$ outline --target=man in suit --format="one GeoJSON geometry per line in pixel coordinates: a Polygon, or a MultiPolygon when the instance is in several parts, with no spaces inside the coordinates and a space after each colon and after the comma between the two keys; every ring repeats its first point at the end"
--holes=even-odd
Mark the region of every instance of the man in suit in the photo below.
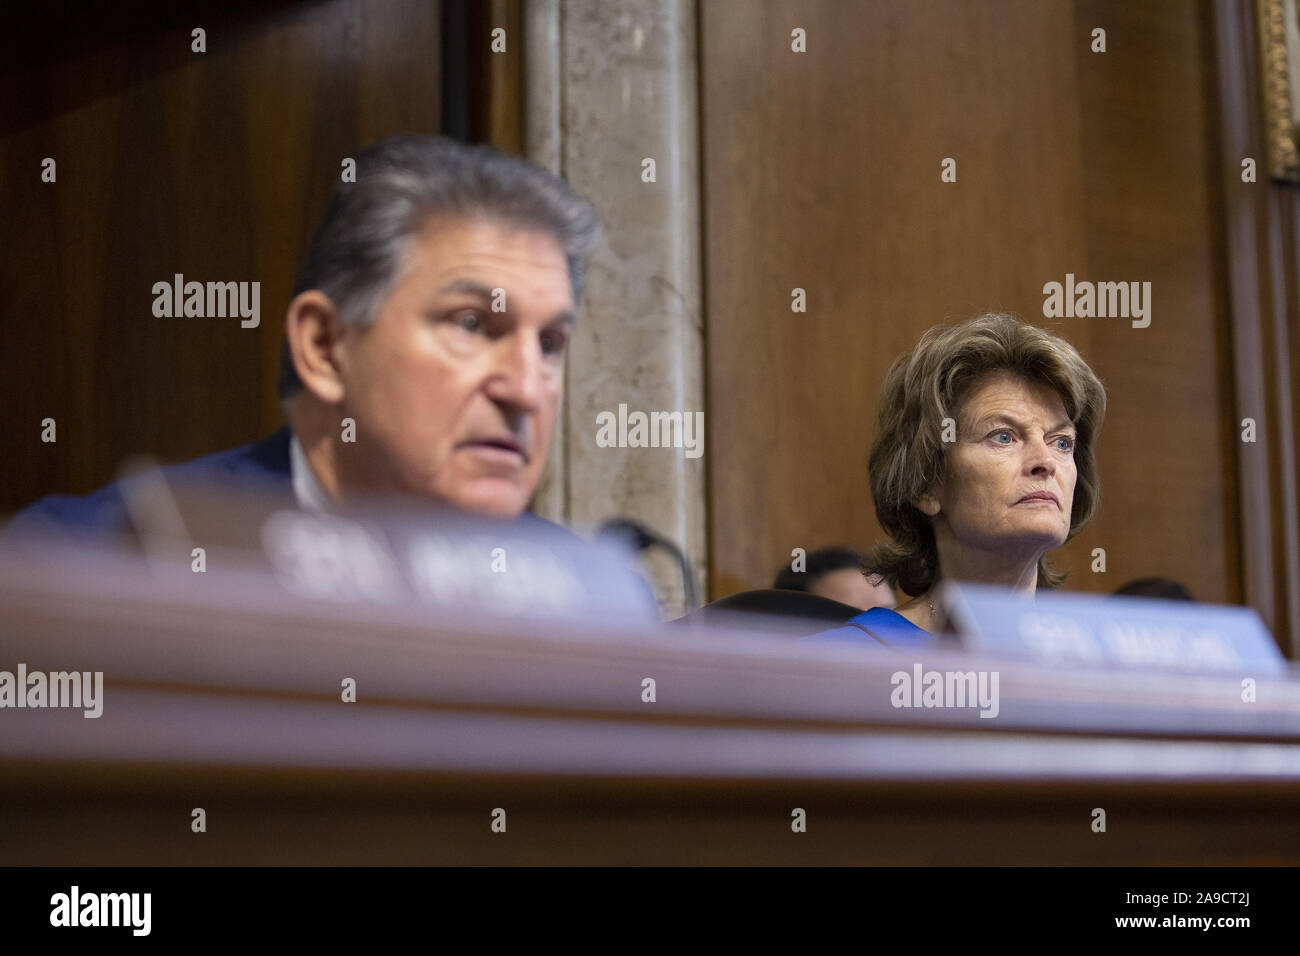
{"type": "MultiPolygon", "coordinates": [[[[166,478],[268,490],[311,510],[392,493],[417,496],[472,513],[510,520],[522,516],[543,472],[562,393],[565,351],[581,294],[583,268],[599,237],[596,211],[561,179],[525,160],[485,147],[414,135],[387,139],[357,155],[356,182],[340,183],[300,266],[285,320],[285,342],[278,388],[288,426],[258,442],[163,469],[166,478]]],[[[9,530],[64,528],[93,531],[126,529],[127,517],[121,486],[115,483],[85,496],[52,495],[16,515],[9,530]]]]}

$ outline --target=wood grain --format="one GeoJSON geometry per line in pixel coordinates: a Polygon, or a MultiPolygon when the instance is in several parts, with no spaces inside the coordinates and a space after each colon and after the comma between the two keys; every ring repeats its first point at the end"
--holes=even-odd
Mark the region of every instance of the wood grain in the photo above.
{"type": "Polygon", "coordinates": [[[346,0],[327,4],[233,4],[234,13],[204,15],[208,52],[190,52],[191,19],[163,4],[128,2],[119,17],[51,18],[30,4],[8,14],[7,29],[39,52],[9,63],[5,90],[23,90],[0,132],[0,236],[8,253],[0,263],[0,308],[10,346],[0,352],[0,375],[7,384],[0,414],[8,455],[0,512],[13,511],[50,492],[84,493],[110,480],[125,457],[142,451],[173,462],[257,439],[279,426],[282,417],[274,391],[283,320],[294,273],[346,157],[385,134],[440,131],[440,5],[429,0],[346,0]],[[261,281],[261,326],[243,329],[235,319],[162,319],[152,316],[152,285],[179,273],[197,281],[261,281]],[[40,182],[40,161],[49,155],[58,161],[57,184],[40,182]],[[57,420],[58,443],[42,444],[40,421],[57,420]]]}

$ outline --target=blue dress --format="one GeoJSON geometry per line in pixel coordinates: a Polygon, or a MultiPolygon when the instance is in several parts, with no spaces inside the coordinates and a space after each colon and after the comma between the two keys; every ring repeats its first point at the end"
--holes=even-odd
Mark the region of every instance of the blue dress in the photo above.
{"type": "Polygon", "coordinates": [[[894,647],[914,647],[926,645],[936,642],[940,636],[919,627],[895,611],[877,606],[854,617],[842,626],[809,636],[806,640],[826,640],[845,641],[869,645],[882,645],[894,647]]]}

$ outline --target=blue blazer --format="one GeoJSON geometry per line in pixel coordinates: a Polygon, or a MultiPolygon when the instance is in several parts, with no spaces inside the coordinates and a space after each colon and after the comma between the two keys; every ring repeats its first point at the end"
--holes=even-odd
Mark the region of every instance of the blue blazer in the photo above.
{"type": "Polygon", "coordinates": [[[905,648],[921,647],[935,643],[938,636],[919,627],[892,609],[877,607],[864,612],[852,618],[842,626],[809,636],[805,640],[819,641],[823,640],[840,641],[876,646],[882,645],[905,648]]]}
{"type": "MultiPolygon", "coordinates": [[[[284,495],[291,503],[293,498],[290,464],[290,429],[286,426],[263,440],[163,468],[162,473],[168,480],[188,481],[257,487],[264,493],[284,495]]],[[[60,531],[92,534],[106,532],[126,532],[129,528],[129,518],[120,482],[114,482],[86,495],[55,494],[44,497],[17,514],[6,528],[6,534],[60,531]]]]}
{"type": "MultiPolygon", "coordinates": [[[[266,495],[283,497],[286,505],[295,504],[290,463],[291,430],[286,426],[263,440],[162,468],[163,475],[168,481],[208,483],[256,491],[266,495]]],[[[90,536],[109,532],[126,533],[131,528],[120,482],[114,482],[86,495],[55,494],[44,497],[15,515],[5,530],[5,536],[34,532],[75,534],[90,536]]],[[[531,524],[540,522],[556,530],[559,526],[526,512],[520,519],[531,524]]]]}

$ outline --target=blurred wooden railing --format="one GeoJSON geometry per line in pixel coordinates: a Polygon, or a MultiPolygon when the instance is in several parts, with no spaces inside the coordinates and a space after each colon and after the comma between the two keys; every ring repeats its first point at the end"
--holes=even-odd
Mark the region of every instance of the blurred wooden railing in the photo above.
{"type": "Polygon", "coordinates": [[[821,645],[725,630],[694,632],[463,616],[431,620],[428,608],[313,602],[283,595],[263,579],[160,582],[135,562],[0,555],[0,669],[103,671],[103,715],[89,720],[78,710],[0,709],[0,860],[10,864],[966,863],[1083,864],[1300,863],[1300,680],[1258,677],[1254,703],[1243,702],[1242,676],[1188,676],[1127,671],[1055,670],[1017,661],[821,645]],[[983,719],[976,708],[897,708],[891,702],[893,673],[923,669],[998,673],[998,716],[983,719]],[[356,680],[356,703],[341,700],[344,678],[356,680]],[[206,813],[206,833],[190,829],[195,807],[206,813]],[[791,829],[798,809],[806,812],[806,833],[791,829]],[[491,829],[497,809],[504,810],[505,833],[491,829]],[[644,700],[644,679],[654,679],[655,702],[644,700]],[[1106,832],[1094,832],[1097,808],[1105,811],[1106,832]]]}

